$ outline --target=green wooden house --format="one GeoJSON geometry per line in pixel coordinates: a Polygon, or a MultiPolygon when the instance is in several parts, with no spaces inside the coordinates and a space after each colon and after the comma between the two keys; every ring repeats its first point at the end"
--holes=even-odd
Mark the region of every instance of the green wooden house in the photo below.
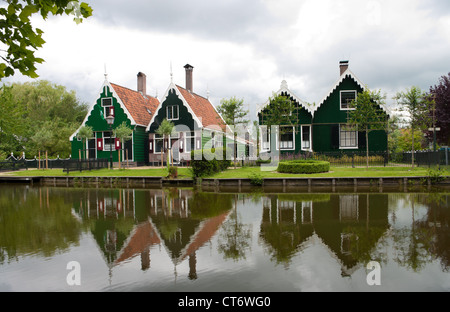
{"type": "MultiPolygon", "coordinates": [[[[184,67],[186,71],[186,87],[184,88],[171,82],[161,101],[147,126],[147,130],[149,137],[149,161],[151,164],[160,163],[161,159],[165,161],[165,153],[170,149],[175,163],[179,162],[190,161],[191,151],[207,148],[227,147],[232,148],[234,144],[232,133],[227,125],[208,98],[194,93],[193,88],[193,66],[186,64],[184,67]],[[164,138],[155,132],[165,118],[174,123],[175,127],[173,134],[168,138],[164,138]]],[[[240,137],[237,141],[238,156],[244,154],[249,143],[240,137]]]]}
{"type": "Polygon", "coordinates": [[[72,146],[72,159],[86,158],[93,159],[105,158],[109,159],[112,155],[114,163],[118,161],[120,152],[121,161],[127,159],[132,162],[138,164],[143,164],[148,163],[148,136],[146,132],[146,128],[159,104],[159,100],[146,94],[146,75],[142,73],[138,73],[137,78],[137,91],[109,82],[105,74],[105,79],[98,96],[94,103],[90,107],[86,116],[81,126],[70,138],[72,146]],[[121,143],[114,135],[114,129],[122,124],[124,121],[128,127],[133,130],[131,139],[121,143]],[[93,130],[94,136],[86,141],[78,136],[78,132],[82,126],[90,126],[93,130]],[[114,122],[112,126],[108,125],[106,118],[108,116],[114,116],[114,122]]]}
{"type": "MultiPolygon", "coordinates": [[[[285,80],[276,94],[289,97],[294,103],[296,108],[292,113],[291,125],[279,125],[279,129],[290,129],[286,131],[271,131],[264,128],[265,122],[264,116],[269,100],[258,112],[258,118],[262,134],[260,139],[261,151],[266,152],[273,151],[274,148],[281,153],[297,154],[307,152],[325,153],[336,152],[342,153],[365,152],[366,146],[365,133],[356,131],[347,126],[348,114],[351,109],[348,104],[356,98],[358,93],[362,92],[366,87],[348,67],[348,61],[340,61],[340,77],[321,101],[314,105],[309,105],[297,97],[288,89],[285,80]]],[[[374,130],[369,133],[369,152],[383,152],[387,150],[387,133],[383,130],[374,130]]]]}

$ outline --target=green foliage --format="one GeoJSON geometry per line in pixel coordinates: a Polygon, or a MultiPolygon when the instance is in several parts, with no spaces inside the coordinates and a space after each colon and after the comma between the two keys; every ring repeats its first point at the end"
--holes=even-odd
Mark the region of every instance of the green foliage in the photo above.
{"type": "Polygon", "coordinates": [[[115,136],[117,138],[121,140],[122,141],[127,141],[131,139],[132,137],[133,130],[132,129],[128,127],[127,123],[125,121],[114,130],[115,136]]]}
{"type": "Polygon", "coordinates": [[[262,110],[263,118],[262,122],[269,128],[272,126],[285,125],[296,125],[296,110],[299,109],[290,98],[282,95],[278,95],[274,94],[269,100],[269,104],[262,110]]]}
{"type": "Polygon", "coordinates": [[[212,150],[201,150],[191,151],[191,167],[193,172],[193,176],[197,178],[201,177],[205,177],[222,171],[227,169],[231,164],[230,158],[225,156],[229,151],[223,148],[216,148],[212,150]]]}
{"type": "Polygon", "coordinates": [[[387,115],[382,108],[385,103],[384,99],[385,97],[381,95],[380,91],[370,91],[367,89],[360,93],[359,93],[355,100],[350,103],[350,107],[354,109],[349,111],[348,124],[353,125],[360,131],[385,130],[387,126],[387,115]]]}
{"type": "MultiPolygon", "coordinates": [[[[409,116],[409,125],[412,131],[411,134],[412,139],[411,142],[412,153],[415,149],[415,145],[414,134],[416,129],[424,130],[431,125],[432,120],[430,112],[433,108],[433,102],[430,96],[417,87],[414,86],[404,92],[398,92],[395,98],[400,106],[409,116]]],[[[412,166],[414,166],[414,152],[412,158],[412,166]]]]}
{"type": "Polygon", "coordinates": [[[32,78],[37,78],[36,65],[44,62],[43,58],[39,58],[34,55],[35,51],[42,47],[45,42],[43,38],[43,30],[33,27],[30,19],[34,14],[39,13],[45,20],[51,12],[52,15],[75,15],[74,21],[78,23],[92,15],[92,8],[87,4],[83,2],[67,0],[48,0],[44,1],[26,0],[6,0],[7,5],[0,8],[0,41],[5,47],[0,56],[5,63],[0,63],[0,78],[11,76],[18,70],[23,74],[32,78]]]}
{"type": "Polygon", "coordinates": [[[250,182],[252,185],[259,186],[263,185],[264,178],[263,177],[260,173],[252,172],[248,177],[250,180],[250,182]]]}
{"type": "Polygon", "coordinates": [[[65,87],[45,81],[35,81],[30,83],[15,83],[9,86],[4,85],[0,89],[0,138],[0,153],[10,154],[12,152],[18,155],[25,151],[27,159],[36,156],[39,150],[48,152],[50,158],[58,155],[63,158],[68,157],[71,152],[71,146],[68,139],[77,129],[87,113],[87,105],[79,102],[74,91],[67,91],[65,87]]]}
{"type": "Polygon", "coordinates": [[[444,180],[445,179],[444,177],[445,171],[441,169],[431,168],[427,170],[427,176],[431,181],[432,184],[434,184],[444,180]]]}
{"type": "Polygon", "coordinates": [[[174,166],[170,166],[168,169],[168,177],[170,178],[174,178],[174,179],[178,177],[178,167],[174,166]]]}
{"type": "Polygon", "coordinates": [[[293,160],[291,161],[283,161],[278,164],[277,171],[281,173],[297,173],[295,174],[303,173],[307,174],[314,173],[328,172],[330,168],[330,163],[326,161],[304,160],[293,160]]]}

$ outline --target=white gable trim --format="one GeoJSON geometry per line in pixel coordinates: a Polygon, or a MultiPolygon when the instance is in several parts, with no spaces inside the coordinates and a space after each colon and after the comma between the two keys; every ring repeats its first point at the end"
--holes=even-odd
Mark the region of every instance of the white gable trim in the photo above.
{"type": "Polygon", "coordinates": [[[339,78],[335,83],[331,89],[323,99],[315,106],[311,112],[314,113],[326,100],[342,82],[348,76],[354,80],[363,90],[366,90],[366,86],[358,79],[350,69],[347,69],[339,78]]]}
{"type": "Polygon", "coordinates": [[[69,140],[72,141],[74,137],[78,134],[79,130],[85,125],[93,110],[97,102],[102,93],[106,93],[105,87],[109,87],[109,88],[112,93],[114,98],[116,98],[119,104],[124,111],[128,118],[131,122],[132,125],[136,125],[136,123],[118,95],[117,94],[114,89],[106,78],[100,90],[97,94],[99,94],[99,95],[96,99],[90,106],[86,115],[82,123],[78,129],[70,136],[69,140]]]}
{"type": "Polygon", "coordinates": [[[175,92],[178,97],[182,102],[184,106],[188,109],[188,111],[192,116],[195,122],[198,124],[199,128],[203,128],[203,123],[202,125],[201,119],[198,118],[186,100],[182,95],[177,86],[172,82],[171,82],[162,99],[159,104],[148,125],[146,129],[146,131],[150,131],[150,128],[159,112],[161,109],[163,104],[166,100],[169,94],[170,90],[175,90],[175,92]]]}
{"type": "MultiPolygon", "coordinates": [[[[312,114],[314,110],[308,104],[298,97],[288,88],[287,83],[284,79],[281,84],[281,86],[279,90],[275,93],[277,96],[284,92],[285,92],[295,99],[299,104],[309,112],[312,114]]],[[[258,109],[256,113],[258,114],[259,113],[266,107],[270,104],[270,97],[264,104],[259,106],[258,109]]]]}

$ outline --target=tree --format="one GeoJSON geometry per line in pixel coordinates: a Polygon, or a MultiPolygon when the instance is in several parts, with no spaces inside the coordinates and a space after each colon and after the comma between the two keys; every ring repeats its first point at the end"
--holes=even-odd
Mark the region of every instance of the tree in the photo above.
{"type": "Polygon", "coordinates": [[[39,77],[36,73],[36,65],[45,61],[41,58],[37,58],[34,54],[45,42],[42,37],[43,33],[42,29],[33,28],[30,18],[35,14],[39,13],[45,21],[50,13],[53,15],[74,15],[74,22],[81,23],[83,18],[87,18],[92,15],[92,8],[87,4],[83,2],[67,0],[48,0],[44,1],[32,0],[3,0],[8,4],[0,9],[0,42],[6,46],[6,50],[1,50],[0,58],[5,62],[0,64],[0,79],[6,77],[14,75],[15,69],[19,70],[22,74],[34,78],[39,77]]]}
{"type": "MultiPolygon", "coordinates": [[[[164,145],[164,141],[167,136],[168,141],[170,137],[174,128],[174,126],[173,122],[169,121],[166,119],[164,119],[156,131],[156,133],[162,136],[163,138],[163,145],[161,149],[161,164],[163,168],[163,161],[164,145]]],[[[170,154],[168,154],[167,159],[167,166],[169,169],[171,163],[170,154]]]]}
{"type": "Polygon", "coordinates": [[[21,121],[24,111],[22,106],[16,104],[13,97],[13,91],[11,87],[3,85],[0,89],[0,159],[4,158],[6,154],[13,152],[18,152],[22,150],[22,140],[25,130],[21,121]]]}
{"type": "Polygon", "coordinates": [[[71,152],[70,135],[76,131],[87,113],[87,106],[78,100],[75,92],[66,90],[64,86],[58,85],[42,80],[24,83],[14,83],[9,86],[5,85],[0,88],[0,125],[3,129],[0,133],[0,154],[20,153],[24,152],[28,155],[34,156],[42,146],[38,147],[35,143],[37,138],[33,139],[39,131],[48,133],[44,137],[50,140],[46,145],[50,158],[59,155],[67,158],[71,152]]]}
{"type": "Polygon", "coordinates": [[[357,131],[365,133],[366,143],[366,168],[369,168],[369,132],[376,130],[387,130],[387,120],[388,116],[384,111],[382,107],[385,105],[384,99],[385,97],[380,94],[380,91],[372,92],[367,89],[360,93],[359,93],[355,100],[350,103],[350,108],[354,108],[349,111],[348,120],[348,124],[352,127],[356,127],[357,131]]]}
{"type": "Polygon", "coordinates": [[[436,132],[436,139],[439,144],[444,145],[450,146],[450,73],[446,76],[442,76],[439,80],[439,84],[434,86],[435,87],[430,87],[430,96],[435,100],[434,114],[436,126],[440,128],[440,131],[436,132]]]}
{"type": "MultiPolygon", "coordinates": [[[[131,140],[132,136],[133,130],[128,127],[125,121],[122,124],[116,128],[114,132],[115,132],[115,137],[120,140],[122,146],[124,146],[124,142],[131,140]]],[[[120,170],[120,151],[118,151],[119,168],[120,170]]]]}
{"type": "MultiPolygon", "coordinates": [[[[88,126],[82,126],[79,130],[77,135],[78,135],[79,139],[80,137],[85,143],[86,148],[88,139],[93,137],[94,135],[94,133],[92,127],[88,126]]],[[[88,149],[86,149],[86,153],[85,156],[87,160],[89,158],[88,149]]]]}
{"type": "Polygon", "coordinates": [[[249,111],[244,109],[244,103],[243,99],[238,99],[235,97],[228,99],[222,99],[220,104],[217,108],[217,110],[222,116],[227,125],[232,126],[233,132],[233,162],[236,169],[236,159],[237,141],[236,143],[237,137],[237,131],[236,127],[241,124],[245,124],[249,122],[249,121],[245,119],[249,111]]]}
{"type": "Polygon", "coordinates": [[[412,167],[414,167],[414,134],[416,129],[424,130],[430,126],[431,119],[430,116],[430,110],[433,106],[430,101],[429,96],[418,87],[414,86],[404,92],[398,92],[394,98],[396,99],[401,109],[408,113],[409,117],[409,124],[411,128],[412,142],[411,146],[412,158],[412,167]]]}
{"type": "MultiPolygon", "coordinates": [[[[279,132],[281,136],[287,127],[278,127],[280,126],[298,126],[298,111],[302,108],[297,106],[288,96],[281,95],[277,95],[274,93],[272,97],[269,98],[269,104],[261,111],[260,116],[260,123],[268,128],[266,134],[261,133],[262,136],[267,134],[272,136],[271,130],[273,126],[278,128],[279,132]]],[[[272,142],[276,142],[276,140],[269,140],[272,142]]]]}

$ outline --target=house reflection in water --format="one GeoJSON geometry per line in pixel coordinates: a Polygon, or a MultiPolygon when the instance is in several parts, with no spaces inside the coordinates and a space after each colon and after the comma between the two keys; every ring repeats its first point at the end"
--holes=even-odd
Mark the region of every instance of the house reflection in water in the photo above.
{"type": "Polygon", "coordinates": [[[145,271],[150,268],[150,248],[156,245],[165,248],[175,267],[189,257],[190,270],[188,278],[193,279],[197,278],[196,267],[196,251],[208,242],[226,219],[232,207],[231,195],[216,196],[217,194],[198,193],[190,189],[172,189],[163,189],[137,190],[131,189],[115,190],[87,191],[74,206],[74,211],[76,215],[90,225],[90,229],[111,271],[113,267],[139,256],[141,257],[141,269],[145,271]]]}
{"type": "Polygon", "coordinates": [[[274,260],[288,266],[292,257],[308,246],[308,241],[319,241],[341,265],[341,275],[346,276],[351,275],[353,271],[357,269],[359,264],[370,259],[370,253],[388,228],[388,194],[309,194],[295,195],[281,194],[263,197],[263,213],[260,235],[274,260]]]}

